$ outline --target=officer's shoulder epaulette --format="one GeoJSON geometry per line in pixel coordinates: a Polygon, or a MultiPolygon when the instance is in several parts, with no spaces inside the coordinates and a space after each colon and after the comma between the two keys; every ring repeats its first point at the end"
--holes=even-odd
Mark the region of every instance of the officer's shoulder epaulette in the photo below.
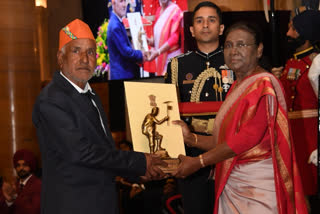
{"type": "Polygon", "coordinates": [[[188,55],[192,53],[192,51],[188,51],[188,52],[180,54],[172,58],[170,58],[170,63],[175,57],[177,59],[188,55]]]}

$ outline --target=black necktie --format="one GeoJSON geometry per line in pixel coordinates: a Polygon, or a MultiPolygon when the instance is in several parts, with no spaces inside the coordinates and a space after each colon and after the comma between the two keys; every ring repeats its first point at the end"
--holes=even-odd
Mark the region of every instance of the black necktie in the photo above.
{"type": "Polygon", "coordinates": [[[83,93],[80,94],[84,95],[90,99],[90,103],[92,98],[93,100],[94,95],[88,90],[87,92],[83,93]]]}
{"type": "Polygon", "coordinates": [[[96,115],[99,119],[100,121],[100,118],[98,110],[96,106],[95,107],[92,101],[94,96],[90,91],[85,92],[87,93],[82,93],[82,95],[83,95],[88,99],[86,100],[90,103],[89,104],[92,108],[92,109],[96,114],[96,115]]]}

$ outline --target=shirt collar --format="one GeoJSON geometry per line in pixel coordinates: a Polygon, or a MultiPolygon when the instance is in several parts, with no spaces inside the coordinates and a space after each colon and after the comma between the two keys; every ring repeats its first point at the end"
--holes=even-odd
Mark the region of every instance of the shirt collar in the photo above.
{"type": "Polygon", "coordinates": [[[312,46],[308,48],[301,51],[295,53],[294,55],[294,59],[299,59],[303,58],[308,55],[312,53],[313,51],[314,53],[314,47],[312,46]]]}
{"type": "Polygon", "coordinates": [[[31,178],[32,174],[30,175],[25,179],[23,180],[25,181],[20,180],[20,186],[22,184],[24,187],[30,178],[31,178]]]}
{"type": "Polygon", "coordinates": [[[91,94],[95,95],[92,91],[92,89],[90,85],[89,84],[89,83],[86,84],[83,90],[82,88],[81,88],[68,79],[60,70],[60,74],[74,87],[79,93],[85,93],[89,91],[90,91],[91,94]]]}
{"type": "Polygon", "coordinates": [[[120,18],[113,10],[114,15],[118,18],[120,22],[124,22],[122,20],[122,18],[120,18]]]}
{"type": "Polygon", "coordinates": [[[209,53],[207,53],[201,52],[198,48],[196,51],[197,54],[207,59],[223,51],[221,47],[218,47],[217,49],[209,53]]]}

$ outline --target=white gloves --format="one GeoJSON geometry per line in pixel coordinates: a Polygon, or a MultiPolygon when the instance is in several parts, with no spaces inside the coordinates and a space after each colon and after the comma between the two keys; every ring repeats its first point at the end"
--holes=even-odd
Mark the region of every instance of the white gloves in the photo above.
{"type": "Polygon", "coordinates": [[[318,150],[317,149],[313,151],[310,156],[308,161],[309,165],[311,163],[315,165],[316,167],[318,164],[318,150]]]}

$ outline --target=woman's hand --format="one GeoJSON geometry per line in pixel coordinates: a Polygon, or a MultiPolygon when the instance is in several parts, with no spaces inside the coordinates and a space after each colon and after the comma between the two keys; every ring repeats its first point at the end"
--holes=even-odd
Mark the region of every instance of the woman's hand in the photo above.
{"type": "Polygon", "coordinates": [[[197,171],[201,168],[201,165],[199,157],[192,157],[181,155],[179,155],[180,164],[179,165],[176,171],[172,173],[172,175],[178,178],[185,178],[190,175],[197,171]]]}
{"type": "Polygon", "coordinates": [[[180,120],[175,120],[171,122],[173,123],[172,124],[181,126],[183,134],[183,136],[185,144],[186,144],[191,147],[195,144],[196,140],[195,136],[194,135],[190,130],[186,123],[184,121],[180,120]]]}
{"type": "Polygon", "coordinates": [[[147,38],[147,42],[149,46],[154,46],[154,39],[152,38],[147,38]]]}
{"type": "Polygon", "coordinates": [[[150,57],[149,55],[148,61],[152,61],[153,60],[157,57],[159,56],[157,51],[154,49],[153,48],[150,52],[150,57]]]}

